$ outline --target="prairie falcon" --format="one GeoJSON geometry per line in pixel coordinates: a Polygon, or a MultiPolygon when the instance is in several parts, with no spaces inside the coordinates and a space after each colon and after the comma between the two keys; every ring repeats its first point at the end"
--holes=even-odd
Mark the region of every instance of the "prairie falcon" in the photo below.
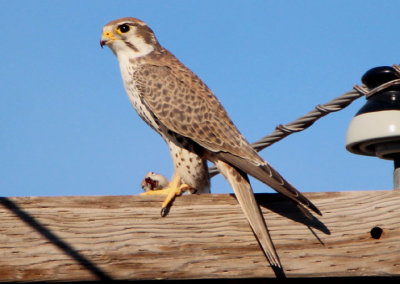
{"type": "Polygon", "coordinates": [[[256,153],[238,130],[219,101],[204,83],[172,54],[160,45],[153,32],[144,22],[138,19],[128,17],[112,21],[104,26],[100,42],[101,46],[107,45],[117,57],[125,89],[133,106],[141,118],[150,126],[161,135],[168,145],[174,166],[174,174],[172,180],[165,189],[150,191],[143,194],[166,194],[167,198],[162,206],[163,211],[173,197],[187,190],[195,190],[199,193],[208,193],[210,189],[207,160],[213,162],[231,185],[256,237],[272,266],[281,267],[279,259],[249,182],[248,174],[258,179],[293,201],[302,208],[301,204],[306,205],[317,213],[321,214],[317,208],[256,153]]]}

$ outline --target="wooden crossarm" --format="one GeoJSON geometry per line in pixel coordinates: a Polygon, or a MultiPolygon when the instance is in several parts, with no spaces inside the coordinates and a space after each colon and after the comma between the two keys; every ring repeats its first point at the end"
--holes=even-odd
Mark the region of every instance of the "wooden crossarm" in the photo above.
{"type": "MultiPolygon", "coordinates": [[[[258,245],[235,197],[228,194],[211,194],[207,195],[189,195],[180,197],[175,200],[167,217],[159,217],[163,196],[82,196],[60,197],[22,197],[0,198],[0,281],[66,281],[163,279],[246,278],[275,277],[275,272],[270,267],[258,245]]],[[[362,191],[358,192],[325,192],[304,194],[323,212],[313,220],[306,219],[294,205],[276,194],[257,194],[256,198],[260,204],[282,263],[286,277],[343,277],[366,276],[400,276],[400,191],[362,191]]]]}

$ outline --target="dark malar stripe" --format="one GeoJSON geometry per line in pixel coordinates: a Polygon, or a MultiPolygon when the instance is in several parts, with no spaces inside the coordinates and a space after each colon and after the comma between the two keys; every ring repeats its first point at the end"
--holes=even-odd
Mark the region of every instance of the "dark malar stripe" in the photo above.
{"type": "Polygon", "coordinates": [[[134,51],[137,52],[139,52],[139,49],[134,45],[129,42],[125,41],[126,45],[134,51]]]}

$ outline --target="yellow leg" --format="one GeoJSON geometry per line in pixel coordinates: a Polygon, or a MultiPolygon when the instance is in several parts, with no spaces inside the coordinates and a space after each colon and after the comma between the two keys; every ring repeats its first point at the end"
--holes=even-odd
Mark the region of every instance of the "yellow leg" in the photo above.
{"type": "Polygon", "coordinates": [[[175,197],[181,195],[184,191],[189,190],[192,188],[190,186],[186,184],[182,184],[180,176],[175,174],[173,178],[166,188],[165,188],[158,190],[146,191],[148,192],[141,193],[141,195],[167,195],[167,196],[162,205],[161,211],[161,215],[164,217],[167,213],[166,210],[168,206],[175,197]]]}

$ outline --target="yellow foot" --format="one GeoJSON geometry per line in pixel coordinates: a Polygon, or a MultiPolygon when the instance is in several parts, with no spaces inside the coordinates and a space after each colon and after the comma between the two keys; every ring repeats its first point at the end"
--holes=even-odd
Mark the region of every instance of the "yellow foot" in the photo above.
{"type": "Polygon", "coordinates": [[[193,189],[188,185],[186,184],[181,184],[181,178],[178,176],[174,176],[174,177],[167,187],[163,188],[163,189],[147,191],[148,192],[141,193],[141,195],[167,195],[167,196],[162,205],[161,212],[161,216],[164,217],[167,215],[168,211],[167,212],[168,207],[172,201],[175,197],[181,195],[184,191],[191,190],[193,189]]]}

